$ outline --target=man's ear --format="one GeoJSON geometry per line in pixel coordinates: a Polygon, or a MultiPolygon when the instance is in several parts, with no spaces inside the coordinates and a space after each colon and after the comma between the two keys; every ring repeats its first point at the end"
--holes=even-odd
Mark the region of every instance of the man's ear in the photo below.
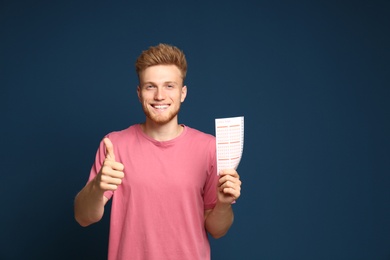
{"type": "Polygon", "coordinates": [[[140,102],[141,100],[141,95],[140,97],[141,94],[140,93],[141,91],[139,86],[137,86],[137,95],[140,102]]]}
{"type": "Polygon", "coordinates": [[[181,102],[184,102],[185,99],[187,94],[187,86],[183,86],[181,90],[181,102]]]}

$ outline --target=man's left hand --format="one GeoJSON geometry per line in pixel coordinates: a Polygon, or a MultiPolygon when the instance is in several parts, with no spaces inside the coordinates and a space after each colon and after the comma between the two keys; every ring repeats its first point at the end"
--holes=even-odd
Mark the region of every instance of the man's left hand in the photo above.
{"type": "Polygon", "coordinates": [[[219,173],[220,176],[218,186],[218,201],[221,203],[231,204],[239,198],[241,193],[241,183],[239,175],[236,170],[232,169],[224,169],[226,170],[221,170],[219,173]]]}

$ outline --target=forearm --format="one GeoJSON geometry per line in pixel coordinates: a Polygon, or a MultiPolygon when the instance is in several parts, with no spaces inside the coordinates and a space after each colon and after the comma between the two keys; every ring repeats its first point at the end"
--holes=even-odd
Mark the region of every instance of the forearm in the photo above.
{"type": "Polygon", "coordinates": [[[205,227],[212,237],[216,238],[216,239],[221,237],[225,235],[231,226],[233,222],[234,217],[233,210],[231,204],[225,205],[227,204],[221,204],[217,204],[207,215],[205,219],[205,227]]]}
{"type": "Polygon", "coordinates": [[[103,191],[99,190],[94,184],[94,180],[90,181],[77,195],[75,199],[74,206],[74,212],[76,221],[82,226],[84,227],[99,221],[102,217],[104,213],[104,207],[106,200],[103,195],[103,191]]]}

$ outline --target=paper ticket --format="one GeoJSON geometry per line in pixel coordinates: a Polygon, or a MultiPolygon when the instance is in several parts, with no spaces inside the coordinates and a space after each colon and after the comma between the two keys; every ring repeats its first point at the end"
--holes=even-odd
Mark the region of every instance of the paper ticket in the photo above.
{"type": "Polygon", "coordinates": [[[221,169],[228,169],[232,168],[237,169],[241,159],[243,150],[244,140],[244,117],[242,116],[240,117],[236,117],[215,119],[216,139],[217,170],[218,174],[221,169]]]}

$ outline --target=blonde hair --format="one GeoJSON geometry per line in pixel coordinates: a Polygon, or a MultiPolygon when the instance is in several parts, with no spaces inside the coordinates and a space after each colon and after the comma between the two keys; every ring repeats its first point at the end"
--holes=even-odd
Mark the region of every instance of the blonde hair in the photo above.
{"type": "Polygon", "coordinates": [[[181,72],[184,83],[187,71],[187,62],[183,51],[176,47],[168,44],[164,44],[160,43],[159,45],[150,47],[147,50],[143,51],[136,61],[135,66],[138,77],[140,79],[140,73],[149,67],[157,65],[176,65],[181,72]]]}

